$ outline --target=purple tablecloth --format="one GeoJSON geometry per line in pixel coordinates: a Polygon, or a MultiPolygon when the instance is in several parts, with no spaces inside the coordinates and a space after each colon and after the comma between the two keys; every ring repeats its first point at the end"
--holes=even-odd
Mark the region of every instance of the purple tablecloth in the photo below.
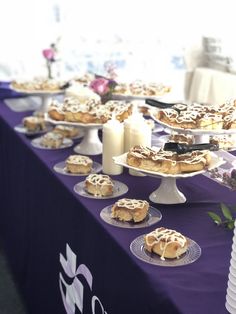
{"type": "MultiPolygon", "coordinates": [[[[236,194],[201,175],[186,179],[178,180],[178,186],[187,198],[187,203],[179,205],[162,205],[152,204],[162,212],[163,217],[161,222],[153,226],[141,229],[125,229],[112,226],[101,220],[100,212],[104,207],[113,203],[117,199],[97,200],[84,198],[73,193],[73,186],[78,182],[83,181],[85,177],[71,177],[58,174],[53,171],[52,167],[73,152],[73,148],[51,151],[34,148],[27,136],[15,132],[13,127],[18,124],[27,113],[13,113],[0,101],[0,188],[1,206],[0,213],[0,231],[11,267],[30,313],[37,314],[85,313],[132,314],[155,314],[159,313],[206,314],[214,313],[221,314],[227,313],[225,306],[225,300],[233,232],[215,225],[205,212],[210,210],[218,211],[220,202],[236,205],[236,194]],[[179,267],[161,267],[148,264],[136,258],[130,251],[130,243],[137,237],[152,230],[159,225],[178,230],[198,243],[202,249],[202,256],[194,263],[179,267]],[[63,263],[63,255],[66,260],[66,247],[72,257],[77,256],[76,265],[74,258],[71,265],[63,263]],[[81,294],[69,293],[71,283],[81,294]],[[66,283],[68,294],[64,301],[67,306],[67,313],[64,306],[62,295],[66,294],[66,283]],[[82,276],[85,271],[91,275],[82,276]],[[61,282],[62,291],[58,288],[61,282]],[[74,269],[78,270],[76,275],[74,269]]],[[[148,199],[150,193],[158,187],[161,180],[149,177],[132,177],[125,173],[114,178],[129,185],[129,191],[125,196],[131,198],[148,199]]],[[[101,156],[97,156],[92,159],[101,162],[101,156]]]]}

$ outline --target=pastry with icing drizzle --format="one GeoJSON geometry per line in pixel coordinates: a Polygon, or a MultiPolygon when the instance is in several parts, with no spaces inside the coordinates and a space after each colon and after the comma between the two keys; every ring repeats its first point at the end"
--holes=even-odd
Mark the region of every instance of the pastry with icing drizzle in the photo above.
{"type": "Polygon", "coordinates": [[[174,230],[163,228],[165,227],[160,227],[149,233],[144,236],[144,246],[147,251],[159,255],[162,260],[165,260],[165,258],[174,259],[178,258],[177,259],[187,251],[189,245],[188,240],[185,236],[178,232],[174,230]]]}
{"type": "Polygon", "coordinates": [[[129,222],[127,221],[132,221],[136,223],[143,221],[147,216],[148,214],[149,204],[147,201],[134,199],[123,198],[123,199],[118,200],[112,207],[111,217],[119,220],[129,222]]]}
{"type": "Polygon", "coordinates": [[[30,116],[23,118],[22,122],[24,127],[26,128],[28,132],[35,132],[43,130],[45,130],[46,127],[44,119],[40,117],[30,116]]]}
{"type": "Polygon", "coordinates": [[[136,168],[157,172],[169,174],[173,174],[186,173],[198,171],[206,169],[209,165],[211,160],[211,156],[209,151],[204,150],[200,151],[193,151],[188,153],[182,154],[177,154],[176,152],[168,151],[161,149],[155,149],[148,147],[140,145],[136,145],[130,149],[127,155],[127,164],[136,168]]]}
{"type": "Polygon", "coordinates": [[[108,175],[98,174],[90,174],[85,180],[85,190],[90,194],[91,194],[95,196],[110,196],[113,194],[114,186],[114,185],[111,179],[108,175]]]}
{"type": "Polygon", "coordinates": [[[234,100],[229,102],[218,105],[206,105],[193,103],[184,106],[176,105],[171,108],[163,109],[156,111],[155,117],[160,121],[172,127],[180,128],[185,129],[196,129],[209,130],[236,129],[236,100],[234,100]],[[178,107],[179,111],[173,110],[178,107]]]}
{"type": "Polygon", "coordinates": [[[63,140],[64,138],[61,134],[57,134],[53,132],[49,132],[47,133],[41,137],[41,141],[40,142],[42,146],[49,148],[58,148],[63,144],[63,140]]]}
{"type": "Polygon", "coordinates": [[[91,171],[93,163],[92,159],[86,156],[80,155],[71,155],[66,159],[65,163],[66,165],[66,171],[70,173],[79,174],[87,174],[91,171]]]}
{"type": "Polygon", "coordinates": [[[57,125],[53,130],[54,133],[59,133],[63,135],[64,137],[69,138],[73,138],[79,135],[80,132],[78,128],[73,126],[59,125],[57,125]]]}
{"type": "Polygon", "coordinates": [[[100,100],[90,99],[86,102],[81,103],[78,98],[67,97],[62,104],[59,103],[55,100],[52,101],[49,107],[48,114],[51,119],[58,121],[62,121],[75,122],[87,124],[92,123],[97,123],[101,124],[105,123],[112,118],[113,114],[116,118],[116,119],[122,122],[132,113],[132,104],[124,101],[117,101],[113,100],[106,103],[102,104],[100,100]]]}

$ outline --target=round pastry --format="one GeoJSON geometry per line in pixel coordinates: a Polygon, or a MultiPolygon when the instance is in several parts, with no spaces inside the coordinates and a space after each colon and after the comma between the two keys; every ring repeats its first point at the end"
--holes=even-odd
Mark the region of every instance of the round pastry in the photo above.
{"type": "Polygon", "coordinates": [[[63,135],[64,137],[69,138],[73,138],[79,135],[79,129],[75,127],[71,126],[57,125],[53,130],[54,133],[59,133],[63,135]]]}
{"type": "Polygon", "coordinates": [[[123,198],[123,199],[118,200],[112,207],[111,217],[123,221],[127,221],[140,222],[144,220],[147,216],[149,207],[149,203],[147,201],[134,199],[123,198]]]}
{"type": "Polygon", "coordinates": [[[91,171],[93,162],[89,157],[80,155],[70,155],[66,160],[66,171],[77,174],[87,174],[91,171]]]}
{"type": "Polygon", "coordinates": [[[31,132],[35,132],[43,130],[46,128],[45,122],[43,118],[41,118],[33,116],[29,116],[22,119],[24,120],[22,121],[24,126],[27,130],[27,131],[31,132]]]}
{"type": "Polygon", "coordinates": [[[114,185],[111,179],[108,175],[98,174],[90,174],[85,180],[85,190],[89,193],[96,196],[109,196],[113,194],[113,191],[114,185]]]}
{"type": "Polygon", "coordinates": [[[161,257],[162,260],[165,260],[165,258],[173,259],[177,258],[177,259],[187,251],[188,247],[188,241],[185,236],[184,236],[180,233],[174,230],[163,228],[165,227],[160,227],[149,233],[145,235],[144,240],[145,244],[145,248],[148,252],[152,253],[153,252],[161,257]]]}
{"type": "Polygon", "coordinates": [[[42,137],[40,142],[42,146],[50,148],[58,148],[63,144],[63,140],[64,138],[61,134],[57,134],[53,132],[49,132],[42,136],[42,137]]]}

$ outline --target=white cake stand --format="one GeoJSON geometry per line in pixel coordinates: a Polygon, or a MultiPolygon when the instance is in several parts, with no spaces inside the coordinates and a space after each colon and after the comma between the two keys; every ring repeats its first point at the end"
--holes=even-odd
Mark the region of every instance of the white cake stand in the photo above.
{"type": "Polygon", "coordinates": [[[51,102],[52,97],[56,97],[55,96],[64,94],[64,90],[46,91],[36,91],[38,90],[32,91],[28,91],[17,89],[16,89],[11,86],[11,89],[15,91],[15,92],[22,93],[25,95],[30,96],[35,96],[40,97],[41,101],[41,104],[37,111],[44,112],[44,113],[47,112],[48,107],[50,102],[51,102]]]}
{"type": "Polygon", "coordinates": [[[227,129],[229,130],[223,129],[216,130],[198,129],[185,129],[171,126],[165,123],[164,123],[155,117],[156,110],[152,110],[151,112],[151,116],[153,119],[155,121],[161,125],[171,130],[175,131],[179,133],[186,134],[190,134],[194,136],[194,140],[196,144],[207,143],[209,143],[209,136],[212,135],[224,135],[236,134],[236,129],[227,129]]]}
{"type": "Polygon", "coordinates": [[[79,144],[74,147],[74,151],[79,154],[90,155],[98,155],[102,153],[102,143],[99,138],[98,134],[98,130],[102,128],[102,124],[98,124],[92,123],[88,124],[72,122],[62,121],[56,121],[50,118],[49,117],[47,113],[45,113],[45,121],[46,121],[55,125],[62,125],[73,126],[77,127],[82,128],[84,132],[84,136],[82,140],[79,144]]]}
{"type": "MultiPolygon", "coordinates": [[[[126,161],[127,153],[113,158],[114,162],[118,164],[127,168],[136,170],[146,174],[146,175],[158,178],[161,178],[161,183],[158,188],[149,195],[149,199],[154,203],[165,204],[178,204],[186,202],[186,198],[182,192],[178,188],[176,183],[176,179],[192,177],[197,175],[202,174],[207,171],[205,170],[194,172],[182,174],[173,175],[150,171],[146,170],[142,170],[138,168],[128,165],[126,161]]],[[[211,152],[212,159],[210,164],[208,170],[211,170],[223,164],[224,162],[223,158],[217,156],[217,154],[211,152]]]]}

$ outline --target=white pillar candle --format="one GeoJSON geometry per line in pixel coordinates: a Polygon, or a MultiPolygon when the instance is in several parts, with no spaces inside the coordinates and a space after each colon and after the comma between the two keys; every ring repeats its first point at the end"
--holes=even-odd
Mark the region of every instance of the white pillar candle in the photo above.
{"type": "Polygon", "coordinates": [[[127,153],[132,146],[131,139],[131,130],[137,123],[141,123],[144,119],[142,114],[136,111],[133,111],[133,114],[124,121],[124,151],[127,153]]]}
{"type": "Polygon", "coordinates": [[[108,174],[114,175],[118,175],[122,173],[123,171],[123,167],[115,164],[112,158],[115,156],[118,156],[124,153],[124,125],[117,120],[116,119],[112,119],[103,125],[103,153],[102,157],[103,173],[108,174]]]}

